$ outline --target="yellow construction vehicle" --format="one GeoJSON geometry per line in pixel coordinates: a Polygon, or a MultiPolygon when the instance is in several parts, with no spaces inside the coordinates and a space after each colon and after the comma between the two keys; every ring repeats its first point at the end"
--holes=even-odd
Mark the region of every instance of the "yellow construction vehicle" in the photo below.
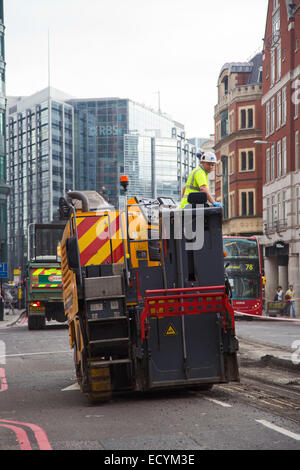
{"type": "Polygon", "coordinates": [[[64,305],[69,324],[70,345],[74,350],[74,359],[77,377],[82,391],[92,401],[104,401],[121,392],[179,388],[193,388],[210,389],[213,384],[239,380],[236,352],[238,347],[234,326],[234,314],[229,301],[225,285],[222,239],[222,209],[191,205],[191,209],[179,210],[171,199],[161,198],[156,200],[135,198],[129,198],[124,211],[115,210],[99,193],[91,191],[72,191],[59,201],[61,218],[67,221],[61,244],[61,255],[64,305]],[[194,233],[202,231],[202,243],[188,244],[192,237],[188,235],[199,219],[202,224],[194,233]]]}

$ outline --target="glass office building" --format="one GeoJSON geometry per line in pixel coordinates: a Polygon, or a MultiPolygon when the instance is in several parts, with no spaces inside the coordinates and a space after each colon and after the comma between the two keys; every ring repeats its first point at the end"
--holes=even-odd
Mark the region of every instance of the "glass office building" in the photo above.
{"type": "Polygon", "coordinates": [[[124,149],[125,171],[129,178],[128,194],[131,196],[136,195],[150,198],[165,197],[173,198],[175,202],[179,202],[181,198],[181,193],[190,173],[197,165],[196,152],[196,148],[192,145],[183,137],[177,135],[172,138],[162,137],[152,137],[136,135],[126,135],[124,141],[124,149]]]}
{"type": "MultiPolygon", "coordinates": [[[[120,175],[126,173],[126,162],[128,158],[135,159],[131,156],[128,146],[125,152],[125,135],[146,135],[151,143],[151,137],[171,138],[174,134],[183,133],[183,126],[167,116],[127,99],[112,98],[108,99],[71,100],[69,102],[75,109],[75,159],[76,163],[75,178],[76,190],[93,189],[100,192],[105,188],[106,195],[115,206],[119,205],[120,186],[119,181],[120,175]]],[[[138,164],[144,176],[143,181],[148,180],[147,187],[143,187],[144,194],[151,192],[149,186],[151,177],[150,170],[151,164],[148,160],[152,150],[140,150],[139,159],[144,155],[144,160],[138,164]]],[[[139,145],[143,145],[141,139],[139,145]]]]}
{"type": "Polygon", "coordinates": [[[10,265],[12,269],[26,264],[27,240],[27,229],[30,222],[47,223],[59,217],[57,211],[59,199],[69,190],[94,190],[105,193],[111,203],[119,208],[120,200],[120,175],[128,174],[130,183],[129,190],[131,194],[146,197],[168,196],[178,200],[189,173],[195,165],[195,148],[188,144],[184,137],[184,127],[167,116],[127,99],[112,98],[98,99],[74,99],[55,89],[48,88],[30,97],[21,97],[9,98],[7,121],[7,140],[8,158],[7,167],[8,181],[12,189],[9,199],[9,220],[8,224],[10,265]]]}
{"type": "Polygon", "coordinates": [[[5,45],[4,38],[5,32],[4,21],[3,0],[0,0],[0,262],[7,262],[7,233],[6,229],[7,223],[7,198],[9,191],[9,186],[6,180],[6,151],[5,146],[6,124],[5,126],[6,118],[5,114],[6,112],[5,82],[5,45]]]}
{"type": "Polygon", "coordinates": [[[74,188],[74,148],[73,107],[63,101],[68,97],[53,89],[49,88],[27,98],[9,98],[7,134],[8,166],[7,164],[8,181],[11,187],[8,209],[9,260],[11,269],[21,266],[25,267],[27,247],[27,229],[30,222],[47,223],[58,218],[58,206],[59,198],[68,190],[74,188]]]}

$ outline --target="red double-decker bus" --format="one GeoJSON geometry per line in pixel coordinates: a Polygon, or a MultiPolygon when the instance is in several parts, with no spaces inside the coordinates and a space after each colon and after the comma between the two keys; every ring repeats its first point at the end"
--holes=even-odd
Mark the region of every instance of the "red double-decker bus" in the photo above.
{"type": "Polygon", "coordinates": [[[223,236],[223,247],[226,254],[224,260],[225,267],[226,271],[232,291],[232,304],[235,311],[260,316],[262,315],[263,297],[262,266],[262,261],[259,243],[257,237],[231,237],[223,236]]]}

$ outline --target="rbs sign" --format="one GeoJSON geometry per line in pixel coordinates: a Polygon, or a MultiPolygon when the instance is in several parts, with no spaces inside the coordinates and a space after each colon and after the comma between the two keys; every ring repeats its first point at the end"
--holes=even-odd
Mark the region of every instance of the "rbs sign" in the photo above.
{"type": "Polygon", "coordinates": [[[118,134],[118,127],[117,125],[111,126],[112,125],[107,125],[105,126],[98,126],[98,136],[117,136],[118,134]]]}

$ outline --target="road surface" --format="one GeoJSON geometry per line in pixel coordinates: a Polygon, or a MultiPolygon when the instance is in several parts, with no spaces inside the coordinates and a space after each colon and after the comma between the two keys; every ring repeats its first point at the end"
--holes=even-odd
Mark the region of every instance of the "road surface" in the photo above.
{"type": "MultiPolygon", "coordinates": [[[[284,386],[265,384],[248,375],[246,369],[241,368],[241,383],[215,386],[210,392],[164,392],[120,396],[105,404],[90,405],[77,387],[73,362],[73,354],[69,347],[67,327],[57,324],[48,325],[44,331],[29,331],[25,324],[0,330],[0,450],[104,450],[103,458],[110,451],[128,451],[128,455],[135,450],[182,451],[198,452],[202,450],[252,450],[256,449],[295,450],[300,448],[300,386],[296,377],[284,386]]],[[[250,328],[256,335],[261,334],[261,326],[257,329],[253,322],[242,322],[236,329],[245,335],[250,328]]],[[[269,338],[283,335],[275,326],[268,332],[269,338]]]]}

